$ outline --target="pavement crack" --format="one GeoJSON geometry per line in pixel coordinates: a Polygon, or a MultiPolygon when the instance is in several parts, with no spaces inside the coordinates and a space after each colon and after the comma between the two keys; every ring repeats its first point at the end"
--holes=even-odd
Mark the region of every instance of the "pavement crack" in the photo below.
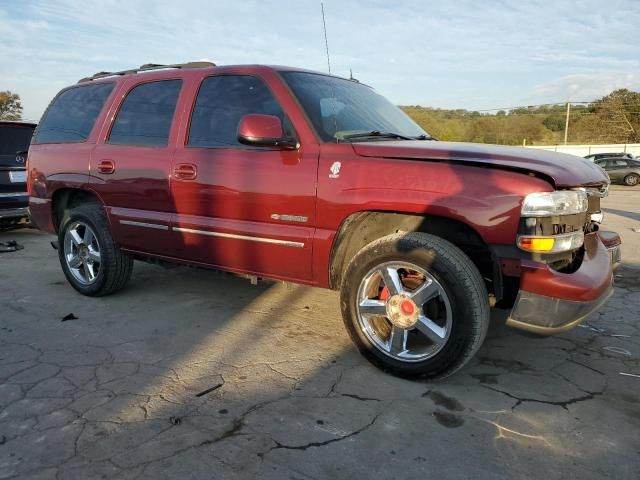
{"type": "Polygon", "coordinates": [[[601,371],[582,363],[572,359],[568,359],[567,361],[575,364],[585,368],[594,372],[601,375],[605,375],[605,373],[601,371]]]}
{"type": "Polygon", "coordinates": [[[273,451],[278,449],[293,450],[298,450],[305,451],[310,448],[318,448],[345,440],[356,436],[362,433],[374,425],[377,420],[383,413],[378,413],[368,424],[346,435],[320,442],[312,442],[302,445],[287,445],[279,442],[272,438],[276,445],[265,452],[260,454],[261,458],[273,451]]]}
{"type": "Polygon", "coordinates": [[[586,395],[571,398],[566,400],[558,401],[537,399],[533,398],[519,397],[508,392],[486,385],[481,385],[482,387],[507,396],[517,401],[511,408],[512,412],[514,410],[523,403],[538,403],[561,407],[566,410],[568,410],[568,406],[573,404],[591,400],[605,392],[603,391],[597,392],[586,392],[585,390],[586,395]]]}

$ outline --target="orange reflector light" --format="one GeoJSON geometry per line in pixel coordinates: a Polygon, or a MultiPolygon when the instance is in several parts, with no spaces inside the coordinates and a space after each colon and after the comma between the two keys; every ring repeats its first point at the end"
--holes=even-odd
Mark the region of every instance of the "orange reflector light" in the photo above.
{"type": "Polygon", "coordinates": [[[524,250],[542,252],[547,252],[553,250],[555,241],[554,238],[544,237],[521,237],[519,240],[519,247],[524,250]]]}

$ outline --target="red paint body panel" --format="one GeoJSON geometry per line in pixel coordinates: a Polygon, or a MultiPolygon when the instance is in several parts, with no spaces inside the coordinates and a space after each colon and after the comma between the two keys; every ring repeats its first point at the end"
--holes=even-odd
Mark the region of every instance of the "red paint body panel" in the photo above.
{"type": "Polygon", "coordinates": [[[238,136],[250,139],[278,139],[283,137],[282,123],[281,123],[279,118],[271,115],[255,114],[249,114],[242,119],[238,128],[238,136]]]}
{"type": "MultiPolygon", "coordinates": [[[[39,228],[53,232],[51,199],[61,187],[93,191],[105,206],[115,240],[124,249],[146,255],[314,285],[328,287],[332,247],[340,227],[350,215],[363,211],[381,211],[442,216],[466,223],[489,245],[514,245],[523,197],[530,192],[608,183],[605,174],[592,164],[570,156],[534,150],[482,145],[424,141],[393,141],[332,144],[319,141],[302,109],[278,74],[279,67],[239,66],[157,71],[93,81],[116,83],[86,143],[32,145],[29,153],[32,219],[39,228]],[[300,146],[296,151],[270,148],[206,148],[186,146],[190,118],[200,84],[208,75],[252,75],[262,79],[287,115],[297,135],[300,146]],[[113,145],[106,143],[112,122],[128,91],[143,82],[180,78],[183,82],[166,148],[113,145]]],[[[578,300],[597,297],[607,279],[598,269],[606,269],[597,246],[593,257],[588,254],[584,267],[574,274],[558,274],[538,264],[522,263],[523,287],[535,292],[578,300]]]]}
{"type": "Polygon", "coordinates": [[[576,272],[569,274],[554,271],[544,264],[536,262],[522,260],[521,265],[522,272],[520,282],[520,290],[566,300],[586,302],[595,300],[602,296],[611,285],[613,280],[612,273],[611,260],[606,248],[599,236],[595,233],[585,236],[585,254],[583,262],[576,272]]]}
{"type": "Polygon", "coordinates": [[[396,142],[354,144],[354,149],[360,155],[367,157],[403,158],[408,159],[429,159],[437,161],[464,162],[484,167],[508,168],[524,172],[535,172],[552,179],[557,188],[592,185],[600,185],[609,181],[606,175],[595,163],[576,156],[543,150],[493,145],[452,142],[396,141],[396,142]]]}
{"type": "Polygon", "coordinates": [[[469,225],[489,244],[513,244],[518,226],[522,198],[530,192],[554,190],[543,180],[508,171],[434,162],[354,156],[353,150],[358,145],[344,144],[326,144],[322,146],[318,182],[318,227],[336,230],[344,219],[354,212],[372,210],[444,216],[458,220],[469,225]],[[330,169],[335,160],[342,164],[338,178],[330,178],[330,169]]]}

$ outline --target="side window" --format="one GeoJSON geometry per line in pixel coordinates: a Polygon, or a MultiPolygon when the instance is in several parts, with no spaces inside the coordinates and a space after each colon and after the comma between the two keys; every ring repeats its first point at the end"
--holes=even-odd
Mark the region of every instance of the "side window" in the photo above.
{"type": "Polygon", "coordinates": [[[100,112],[106,100],[114,87],[114,83],[100,83],[73,87],[63,91],[53,100],[44,115],[37,129],[33,143],[52,143],[83,142],[87,139],[100,112]]]}
{"type": "Polygon", "coordinates": [[[628,166],[627,161],[625,160],[613,160],[612,162],[614,167],[617,168],[624,168],[628,166]]]}
{"type": "Polygon", "coordinates": [[[243,116],[247,114],[262,114],[275,115],[283,121],[283,128],[286,135],[291,135],[292,129],[282,109],[262,80],[252,76],[242,75],[223,75],[208,77],[202,81],[192,115],[187,145],[191,146],[204,147],[237,147],[248,148],[237,141],[237,131],[239,123],[243,116]]]}
{"type": "Polygon", "coordinates": [[[129,92],[122,105],[116,117],[107,142],[111,144],[122,144],[144,146],[167,146],[172,121],[177,101],[183,80],[176,79],[151,82],[138,85],[129,92]]]}

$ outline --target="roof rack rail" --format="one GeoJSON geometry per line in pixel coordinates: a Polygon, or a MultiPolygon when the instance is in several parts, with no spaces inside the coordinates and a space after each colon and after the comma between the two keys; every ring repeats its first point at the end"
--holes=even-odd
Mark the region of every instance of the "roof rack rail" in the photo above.
{"type": "Polygon", "coordinates": [[[150,63],[144,64],[137,68],[127,70],[112,72],[108,72],[104,71],[98,72],[92,76],[83,78],[78,81],[78,83],[82,83],[107,77],[114,76],[119,76],[138,73],[147,71],[167,69],[182,69],[197,68],[216,67],[215,63],[207,61],[195,61],[179,64],[173,64],[167,65],[150,63]]]}

